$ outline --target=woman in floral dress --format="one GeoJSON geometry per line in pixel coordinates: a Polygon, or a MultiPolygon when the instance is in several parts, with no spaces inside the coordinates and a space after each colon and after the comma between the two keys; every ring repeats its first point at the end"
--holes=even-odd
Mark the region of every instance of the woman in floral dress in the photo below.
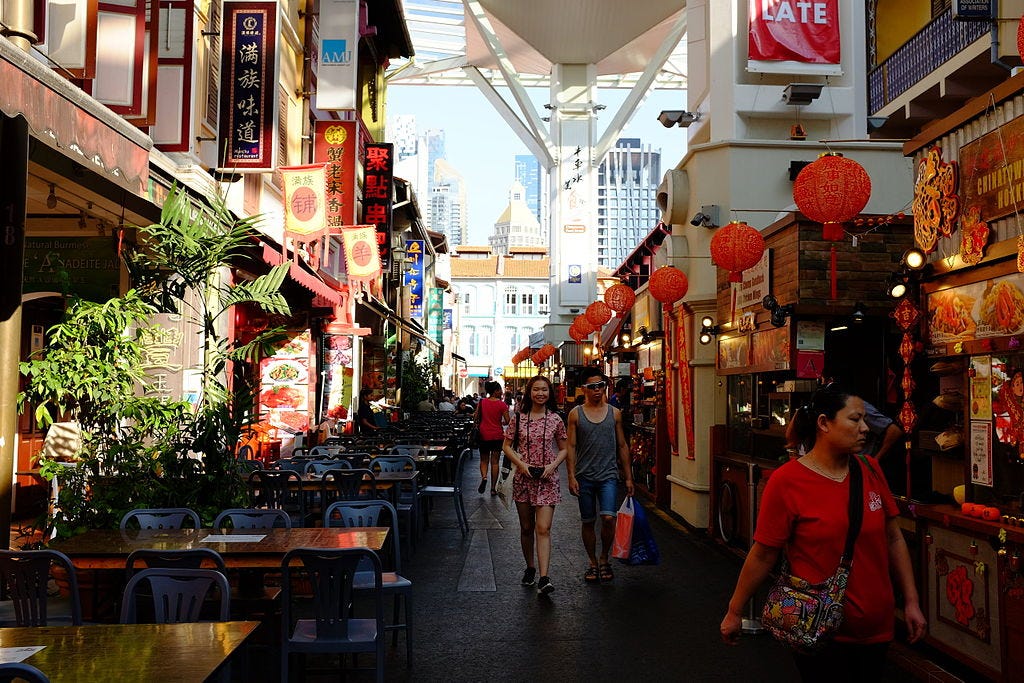
{"type": "Polygon", "coordinates": [[[502,451],[515,467],[513,491],[521,528],[521,546],[527,566],[521,582],[525,586],[537,585],[538,593],[546,594],[555,590],[548,575],[551,545],[550,532],[555,507],[561,500],[558,467],[566,457],[566,430],[561,418],[555,410],[554,393],[548,378],[537,376],[528,381],[521,405],[506,429],[502,451]],[[536,565],[533,557],[536,547],[536,565]]]}

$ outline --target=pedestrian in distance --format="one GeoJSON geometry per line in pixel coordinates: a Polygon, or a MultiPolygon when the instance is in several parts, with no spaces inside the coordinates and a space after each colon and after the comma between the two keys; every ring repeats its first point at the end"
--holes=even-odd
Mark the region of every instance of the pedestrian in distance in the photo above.
{"type": "Polygon", "coordinates": [[[371,404],[371,400],[374,392],[372,388],[366,387],[360,390],[360,399],[357,411],[357,425],[359,434],[370,434],[375,432],[379,429],[376,424],[371,404]]]}
{"type": "Polygon", "coordinates": [[[568,420],[567,474],[570,493],[577,497],[581,518],[581,536],[590,563],[584,574],[584,580],[589,583],[613,580],[614,576],[609,560],[614,538],[619,465],[623,471],[626,496],[633,496],[634,489],[629,458],[629,449],[624,435],[621,410],[608,404],[606,397],[607,378],[596,368],[585,368],[580,375],[580,385],[584,393],[585,401],[570,410],[568,420]],[[595,521],[600,517],[601,548],[598,556],[595,521]]]}
{"type": "Polygon", "coordinates": [[[538,594],[549,594],[555,589],[548,575],[551,547],[550,531],[555,507],[561,500],[558,466],[566,459],[566,427],[555,410],[554,395],[550,381],[541,375],[529,379],[517,413],[506,429],[502,450],[515,468],[512,497],[517,509],[521,530],[520,539],[526,566],[521,582],[523,586],[537,585],[538,594]]]}
{"type": "Polygon", "coordinates": [[[498,477],[499,461],[503,444],[505,427],[509,423],[510,415],[508,407],[502,399],[503,387],[496,381],[490,380],[484,385],[487,396],[478,403],[474,416],[479,435],[480,467],[481,480],[477,491],[482,494],[487,490],[489,474],[491,495],[496,495],[495,487],[498,477]]]}
{"type": "Polygon", "coordinates": [[[868,430],[863,400],[833,385],[814,392],[810,404],[799,408],[792,418],[795,440],[809,446],[807,454],[776,469],[764,490],[752,546],[743,565],[719,632],[726,643],[737,645],[745,606],[774,567],[784,548],[791,573],[813,584],[834,575],[844,551],[849,524],[850,470],[858,466],[862,475],[863,519],[856,539],[844,601],[843,620],[835,637],[814,654],[794,650],[793,655],[803,681],[876,681],[882,679],[887,648],[894,636],[894,581],[903,599],[904,619],[911,643],[924,637],[926,625],[912,571],[909,553],[897,520],[898,509],[875,459],[855,456],[863,451],[868,430]]]}

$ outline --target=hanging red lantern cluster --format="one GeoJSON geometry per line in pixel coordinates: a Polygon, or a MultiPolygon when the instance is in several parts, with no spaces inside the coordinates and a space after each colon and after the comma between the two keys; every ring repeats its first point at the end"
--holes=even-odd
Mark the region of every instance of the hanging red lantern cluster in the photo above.
{"type": "Polygon", "coordinates": [[[535,365],[540,366],[549,358],[555,354],[557,350],[553,344],[545,343],[541,348],[534,352],[530,358],[535,365]]]}
{"type": "Polygon", "coordinates": [[[511,360],[514,365],[516,365],[524,361],[530,357],[532,349],[529,347],[524,347],[517,352],[513,355],[511,360]]]}
{"type": "Polygon", "coordinates": [[[667,307],[685,296],[688,290],[688,280],[685,274],[673,266],[663,266],[655,271],[650,277],[648,283],[649,291],[653,297],[667,307]]]}
{"type": "Polygon", "coordinates": [[[604,301],[595,301],[589,305],[585,311],[584,315],[589,322],[597,328],[599,328],[608,322],[612,318],[613,314],[612,310],[604,301]]]}
{"type": "Polygon", "coordinates": [[[624,313],[632,309],[636,298],[634,291],[625,284],[619,283],[608,288],[604,293],[603,298],[608,307],[619,313],[624,313]]]}
{"type": "Polygon", "coordinates": [[[588,336],[588,333],[581,331],[575,321],[569,326],[568,333],[569,337],[575,341],[580,342],[588,336]]]}
{"type": "Polygon", "coordinates": [[[812,220],[823,224],[823,239],[833,241],[841,240],[843,236],[842,223],[853,219],[864,209],[871,195],[871,181],[865,169],[857,162],[837,154],[824,154],[803,169],[794,182],[793,197],[799,211],[812,220]]]}
{"type": "Polygon", "coordinates": [[[734,221],[719,229],[712,238],[710,245],[710,251],[712,260],[717,266],[729,271],[729,282],[742,282],[742,271],[752,267],[759,262],[765,252],[765,242],[761,232],[742,221],[734,221]]]}

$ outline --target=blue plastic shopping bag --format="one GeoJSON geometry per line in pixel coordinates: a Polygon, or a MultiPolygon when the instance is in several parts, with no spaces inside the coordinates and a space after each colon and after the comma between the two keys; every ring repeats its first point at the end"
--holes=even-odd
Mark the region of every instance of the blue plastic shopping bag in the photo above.
{"type": "Polygon", "coordinates": [[[634,505],[634,514],[632,536],[632,542],[629,556],[625,563],[631,565],[657,565],[660,561],[660,552],[651,532],[645,510],[643,505],[634,505]]]}

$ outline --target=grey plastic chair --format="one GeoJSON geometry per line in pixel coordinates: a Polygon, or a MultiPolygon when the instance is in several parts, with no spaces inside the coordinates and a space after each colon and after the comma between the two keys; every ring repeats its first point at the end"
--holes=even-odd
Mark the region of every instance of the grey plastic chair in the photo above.
{"type": "Polygon", "coordinates": [[[13,551],[4,549],[0,554],[0,577],[13,604],[16,626],[46,626],[51,619],[48,612],[49,602],[48,586],[52,564],[60,565],[67,574],[70,596],[70,621],[72,625],[81,625],[82,621],[79,590],[76,571],[70,559],[63,553],[53,550],[13,551]]]}
{"type": "Polygon", "coordinates": [[[250,473],[248,481],[253,500],[253,506],[284,510],[288,513],[292,521],[292,525],[301,527],[305,525],[306,512],[305,497],[302,490],[302,481],[299,473],[293,470],[260,470],[250,473]]]}
{"type": "Polygon", "coordinates": [[[215,519],[213,528],[218,529],[230,528],[235,529],[260,529],[281,528],[292,529],[291,517],[283,510],[274,509],[240,508],[222,510],[215,519]]]}
{"type": "Polygon", "coordinates": [[[120,623],[125,624],[136,623],[138,607],[136,596],[140,584],[148,582],[152,595],[154,623],[186,623],[198,621],[207,595],[214,587],[220,590],[220,604],[219,621],[226,621],[230,619],[229,602],[229,587],[225,575],[217,570],[200,569],[150,568],[140,571],[130,579],[124,590],[120,623]]]}
{"type": "Polygon", "coordinates": [[[152,568],[192,569],[209,568],[214,569],[222,573],[227,573],[224,561],[220,554],[210,548],[200,548],[177,550],[166,550],[143,548],[134,550],[126,557],[126,578],[130,579],[139,571],[152,568]]]}
{"type": "MultiPolygon", "coordinates": [[[[451,485],[431,485],[420,487],[418,491],[420,497],[428,499],[435,498],[452,498],[460,530],[464,536],[469,531],[468,518],[465,510],[462,489],[462,477],[465,464],[471,456],[471,450],[467,448],[460,453],[456,463],[454,474],[451,485]]],[[[429,526],[429,511],[424,515],[425,523],[429,526]]]]}
{"type": "MultiPolygon", "coordinates": [[[[413,660],[412,627],[412,582],[401,575],[401,545],[398,534],[396,509],[388,502],[381,500],[371,501],[341,501],[331,504],[324,514],[323,526],[348,528],[386,526],[391,529],[385,547],[391,551],[381,556],[382,567],[386,570],[382,576],[382,590],[385,595],[393,595],[394,601],[392,623],[385,628],[393,632],[393,646],[397,646],[398,630],[404,629],[406,634],[407,656],[407,666],[411,669],[413,660]],[[399,622],[403,602],[405,621],[399,622]]],[[[360,572],[355,581],[355,590],[367,590],[370,586],[369,575],[360,572]]]]}
{"type": "Polygon", "coordinates": [[[336,459],[326,459],[322,460],[312,460],[307,462],[305,472],[307,474],[312,474],[316,476],[321,476],[327,471],[333,469],[352,469],[351,463],[346,460],[336,459]]]}
{"type": "Polygon", "coordinates": [[[184,522],[187,518],[192,522],[193,528],[197,529],[201,527],[201,523],[199,515],[191,509],[185,508],[157,508],[149,509],[144,508],[133,510],[125,514],[120,521],[120,530],[126,530],[131,522],[137,523],[140,529],[146,530],[163,529],[184,529],[184,522]]]}
{"type": "Polygon", "coordinates": [[[282,561],[282,602],[283,606],[280,663],[280,681],[288,682],[290,653],[374,653],[375,680],[380,683],[384,680],[384,646],[385,628],[383,614],[382,572],[380,560],[374,552],[367,548],[337,549],[298,548],[287,552],[282,561]],[[360,592],[371,595],[374,608],[372,619],[354,617],[352,597],[356,576],[362,566],[369,577],[367,588],[360,592]],[[296,575],[309,579],[313,589],[312,600],[303,600],[302,610],[295,610],[297,597],[292,592],[292,581],[296,575]],[[293,618],[296,613],[313,613],[313,618],[293,618]],[[292,567],[293,562],[302,566],[292,567]]]}
{"type": "Polygon", "coordinates": [[[7,683],[15,681],[25,681],[28,683],[50,683],[50,679],[39,669],[31,665],[21,662],[11,662],[0,664],[0,683],[7,683]]]}

